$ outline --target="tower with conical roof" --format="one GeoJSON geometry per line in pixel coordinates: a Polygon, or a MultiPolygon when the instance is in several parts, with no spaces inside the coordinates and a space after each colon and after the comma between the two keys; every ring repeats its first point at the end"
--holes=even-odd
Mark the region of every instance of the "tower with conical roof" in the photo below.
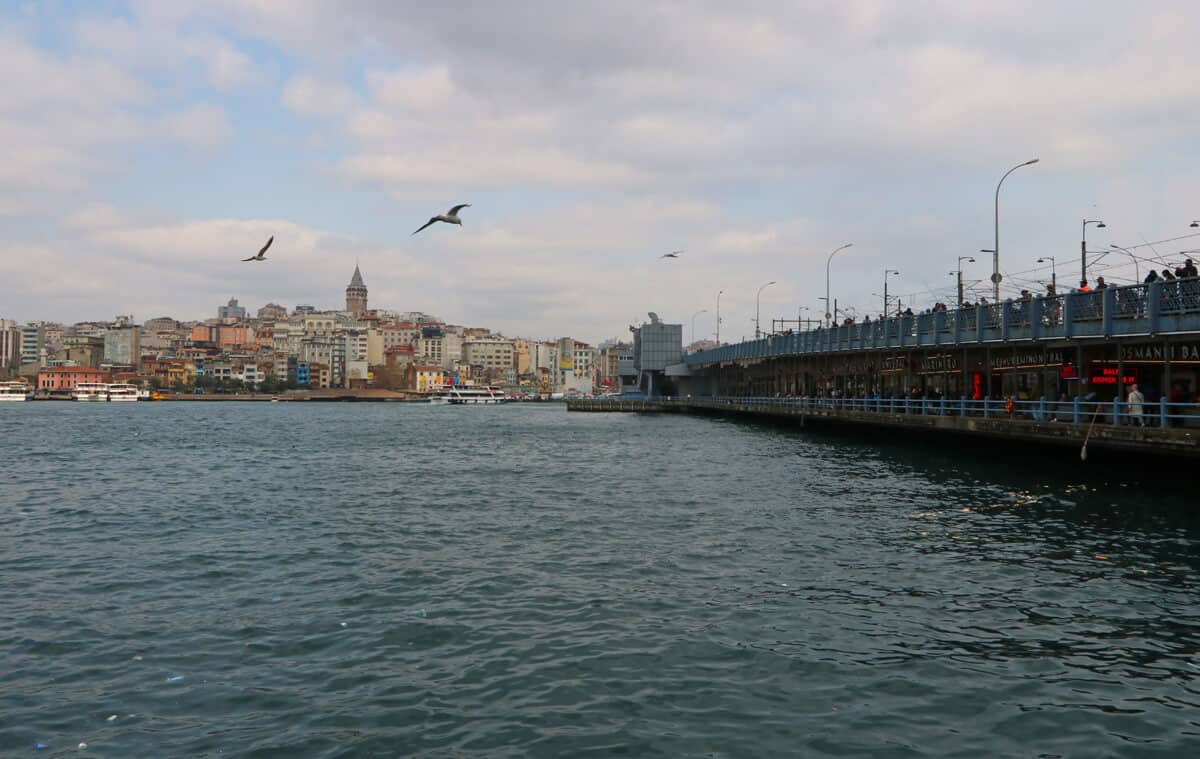
{"type": "Polygon", "coordinates": [[[346,311],[358,317],[364,316],[367,312],[367,300],[368,292],[357,264],[356,265],[352,278],[346,289],[346,311]]]}

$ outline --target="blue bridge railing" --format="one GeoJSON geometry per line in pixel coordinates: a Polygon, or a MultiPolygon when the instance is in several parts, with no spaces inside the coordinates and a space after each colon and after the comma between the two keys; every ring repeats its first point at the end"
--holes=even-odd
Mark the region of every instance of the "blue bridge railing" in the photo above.
{"type": "MultiPolygon", "coordinates": [[[[864,398],[835,398],[819,396],[781,397],[732,396],[699,396],[687,398],[666,397],[643,401],[649,403],[712,407],[726,405],[817,411],[840,411],[939,416],[970,416],[984,418],[1002,418],[1082,424],[1134,425],[1161,427],[1200,427],[1200,406],[1189,403],[1171,403],[1166,400],[1136,404],[1117,399],[1110,401],[1086,401],[1078,398],[1050,401],[1043,398],[1035,400],[1001,399],[874,397],[864,398]]],[[[603,403],[605,399],[595,399],[587,402],[603,403]]]]}
{"type": "Polygon", "coordinates": [[[841,351],[881,350],[914,347],[951,347],[992,342],[1129,336],[1200,332],[1200,277],[1107,288],[1092,292],[1042,296],[963,308],[910,315],[771,336],[756,340],[732,344],[687,355],[684,362],[694,367],[724,362],[841,351]]]}

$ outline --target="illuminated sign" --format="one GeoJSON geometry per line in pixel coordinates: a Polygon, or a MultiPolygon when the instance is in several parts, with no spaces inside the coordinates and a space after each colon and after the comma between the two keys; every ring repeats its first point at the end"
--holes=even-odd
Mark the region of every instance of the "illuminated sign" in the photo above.
{"type": "Polygon", "coordinates": [[[1089,379],[1090,383],[1096,385],[1117,385],[1119,374],[1121,380],[1124,385],[1132,385],[1139,381],[1137,368],[1126,368],[1122,374],[1117,367],[1105,366],[1092,367],[1089,379]]]}

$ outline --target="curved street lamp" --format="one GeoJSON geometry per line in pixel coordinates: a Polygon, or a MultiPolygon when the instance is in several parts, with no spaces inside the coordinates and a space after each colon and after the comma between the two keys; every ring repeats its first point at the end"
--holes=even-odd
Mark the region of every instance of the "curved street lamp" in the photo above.
{"type": "Polygon", "coordinates": [[[720,301],[723,290],[720,290],[717,295],[716,302],[716,331],[715,335],[718,348],[721,344],[720,339],[720,326],[721,322],[720,313],[720,301]]]}
{"type": "Polygon", "coordinates": [[[1002,277],[999,271],[999,251],[998,200],[1001,186],[1006,178],[1014,171],[1019,168],[1037,163],[1040,159],[1034,158],[1010,168],[1001,178],[997,185],[995,193],[994,232],[993,263],[993,273],[991,277],[994,287],[994,300],[999,303],[999,288],[1002,277]]]}
{"type": "Polygon", "coordinates": [[[957,307],[961,308],[963,301],[962,261],[966,261],[974,263],[975,259],[970,256],[958,256],[956,272],[951,272],[957,274],[957,292],[958,296],[957,307]]]}
{"type": "Polygon", "coordinates": [[[884,276],[883,300],[884,304],[883,312],[886,318],[888,314],[888,275],[891,274],[899,275],[901,273],[897,270],[885,269],[884,276]]]}
{"type": "Polygon", "coordinates": [[[1086,257],[1087,253],[1086,246],[1086,229],[1089,224],[1096,224],[1097,228],[1105,228],[1106,224],[1101,220],[1092,220],[1084,219],[1082,222],[1081,245],[1081,282],[1086,281],[1087,277],[1086,272],[1086,257]]]}
{"type": "Polygon", "coordinates": [[[1055,256],[1045,256],[1037,259],[1037,263],[1044,263],[1048,260],[1051,264],[1052,268],[1052,279],[1051,286],[1057,294],[1056,279],[1056,273],[1055,256]]]}
{"type": "Polygon", "coordinates": [[[830,253],[827,260],[826,283],[826,292],[825,299],[826,309],[825,318],[826,326],[829,326],[831,315],[830,311],[833,302],[830,299],[830,264],[834,255],[840,251],[853,246],[853,243],[847,243],[837,248],[830,253]]]}
{"type": "Polygon", "coordinates": [[[695,342],[694,338],[695,330],[695,322],[696,316],[701,315],[699,314],[707,313],[707,309],[701,309],[693,314],[691,318],[691,338],[690,343],[694,344],[695,342]]]}
{"type": "Polygon", "coordinates": [[[1135,284],[1141,282],[1140,269],[1137,258],[1131,251],[1121,246],[1114,244],[1110,244],[1110,248],[1118,250],[1128,255],[1135,265],[1135,275],[1136,279],[1135,284]]]}
{"type": "Polygon", "coordinates": [[[756,326],[755,337],[758,340],[761,336],[759,325],[759,316],[760,312],[759,305],[759,298],[763,289],[777,283],[774,280],[761,286],[756,295],[756,311],[755,322],[756,326]]]}

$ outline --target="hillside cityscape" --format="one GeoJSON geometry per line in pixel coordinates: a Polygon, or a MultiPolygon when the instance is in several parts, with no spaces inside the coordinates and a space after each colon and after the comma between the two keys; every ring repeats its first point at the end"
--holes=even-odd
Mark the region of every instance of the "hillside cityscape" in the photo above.
{"type": "MultiPolygon", "coordinates": [[[[506,337],[487,328],[451,324],[432,314],[370,309],[365,280],[357,264],[345,292],[345,309],[329,310],[301,304],[291,308],[271,302],[252,312],[234,297],[216,308],[216,317],[198,321],[179,321],[167,315],[137,323],[133,315],[120,315],[111,320],[66,324],[0,319],[0,378],[23,378],[45,397],[67,397],[81,383],[119,382],[179,393],[275,393],[300,390],[382,390],[416,394],[436,393],[449,386],[492,385],[531,397],[572,397],[621,392],[641,383],[634,352],[638,329],[629,341],[610,339],[597,346],[567,337],[551,340],[506,337]]],[[[661,325],[654,317],[654,325],[669,332],[666,351],[655,368],[679,360],[681,325],[661,325]]]]}

